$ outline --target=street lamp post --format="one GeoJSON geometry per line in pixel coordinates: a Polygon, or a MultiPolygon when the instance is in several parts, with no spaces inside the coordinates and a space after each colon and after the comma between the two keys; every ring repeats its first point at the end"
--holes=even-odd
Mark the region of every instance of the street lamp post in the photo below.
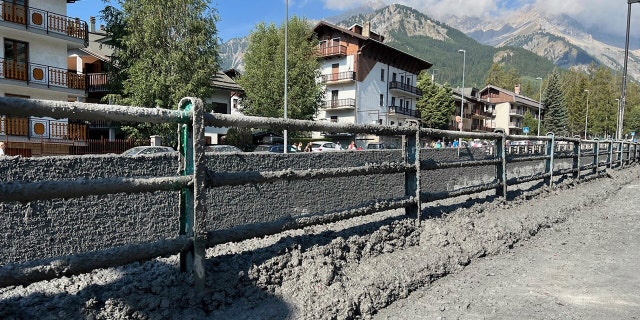
{"type": "Polygon", "coordinates": [[[618,108],[618,113],[616,119],[616,131],[614,136],[613,137],[614,141],[616,139],[618,139],[618,130],[620,123],[620,106],[622,102],[622,100],[617,98],[615,100],[617,104],[618,108]]]}
{"type": "Polygon", "coordinates": [[[541,115],[542,101],[541,103],[542,97],[542,86],[543,80],[540,76],[535,79],[540,81],[540,85],[539,92],[540,92],[539,97],[539,102],[538,117],[537,136],[540,136],[540,129],[541,119],[541,115]]]}
{"type": "Polygon", "coordinates": [[[631,19],[631,7],[632,3],[639,3],[640,0],[628,0],[628,6],[627,23],[626,32],[625,53],[624,66],[622,80],[621,96],[620,101],[618,108],[618,113],[616,131],[616,138],[621,140],[622,136],[625,104],[626,98],[627,67],[628,66],[629,50],[629,35],[631,19]]]}
{"type": "Polygon", "coordinates": [[[586,112],[585,117],[585,125],[584,138],[586,141],[587,137],[588,119],[589,105],[589,97],[590,91],[589,89],[586,89],[583,91],[587,93],[586,112]]]}
{"type": "MultiPolygon", "coordinates": [[[[288,118],[288,86],[288,36],[289,4],[289,0],[286,0],[286,10],[285,33],[285,37],[284,60],[284,106],[284,119],[288,118]]],[[[288,130],[284,128],[283,134],[284,146],[283,151],[285,154],[288,153],[288,130]]]]}
{"type": "MultiPolygon", "coordinates": [[[[463,114],[464,106],[464,95],[465,79],[466,57],[466,50],[462,49],[458,50],[459,53],[463,53],[463,67],[462,78],[461,99],[461,103],[460,122],[459,127],[461,132],[463,131],[464,125],[464,112],[463,114]]],[[[458,148],[462,147],[462,137],[460,137],[459,139],[458,148]]]]}

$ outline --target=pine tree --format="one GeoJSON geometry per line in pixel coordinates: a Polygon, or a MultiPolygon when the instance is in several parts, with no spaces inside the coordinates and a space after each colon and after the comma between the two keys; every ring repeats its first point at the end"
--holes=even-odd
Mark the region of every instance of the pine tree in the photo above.
{"type": "Polygon", "coordinates": [[[454,101],[451,88],[447,85],[441,86],[433,82],[426,72],[422,72],[419,76],[417,85],[424,95],[417,101],[416,106],[420,113],[423,128],[424,127],[439,129],[447,129],[451,118],[455,110],[454,101]]]}
{"type": "Polygon", "coordinates": [[[565,99],[565,95],[560,81],[560,77],[557,69],[554,69],[549,78],[547,86],[544,93],[543,104],[545,111],[543,121],[545,128],[548,132],[552,132],[557,136],[567,136],[569,133],[569,119],[565,99]]]}

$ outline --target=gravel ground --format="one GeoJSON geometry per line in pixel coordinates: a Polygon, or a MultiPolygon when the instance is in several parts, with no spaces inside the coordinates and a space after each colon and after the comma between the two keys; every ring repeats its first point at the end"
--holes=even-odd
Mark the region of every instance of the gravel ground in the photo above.
{"type": "Polygon", "coordinates": [[[621,268],[621,264],[638,265],[637,248],[637,204],[625,214],[612,213],[638,194],[629,187],[638,184],[640,173],[638,165],[610,172],[610,177],[575,185],[567,182],[552,190],[542,187],[523,192],[507,203],[468,197],[437,202],[425,207],[420,225],[396,211],[288,232],[274,236],[221,245],[207,251],[207,289],[201,293],[194,293],[189,275],[178,272],[178,256],[173,256],[116,268],[97,270],[89,274],[40,282],[27,286],[0,288],[0,319],[371,319],[460,318],[467,319],[494,318],[498,319],[531,318],[578,319],[631,318],[640,312],[628,313],[603,310],[597,306],[616,304],[637,311],[639,300],[630,288],[638,288],[638,276],[621,268]],[[592,310],[575,316],[568,306],[590,305],[592,310]],[[560,286],[568,279],[581,288],[580,294],[560,286]],[[594,212],[586,209],[596,206],[601,209],[594,212]],[[580,254],[585,249],[593,249],[590,254],[580,254]],[[614,281],[606,276],[619,273],[614,281]]]}

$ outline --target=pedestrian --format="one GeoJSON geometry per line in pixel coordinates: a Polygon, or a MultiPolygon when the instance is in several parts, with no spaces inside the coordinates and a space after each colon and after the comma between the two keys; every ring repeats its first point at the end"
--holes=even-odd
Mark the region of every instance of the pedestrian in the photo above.
{"type": "Polygon", "coordinates": [[[312,142],[308,142],[307,146],[305,147],[304,152],[311,152],[312,150],[312,142]]]}
{"type": "Polygon", "coordinates": [[[356,150],[356,146],[354,141],[353,141],[349,144],[348,149],[349,150],[356,150]]]}
{"type": "Polygon", "coordinates": [[[454,140],[452,144],[453,149],[454,148],[457,148],[459,145],[458,140],[454,140]]]}
{"type": "Polygon", "coordinates": [[[0,142],[0,156],[4,156],[5,154],[5,142],[1,141],[0,142]]]}
{"type": "Polygon", "coordinates": [[[438,140],[435,145],[436,150],[437,149],[442,148],[442,142],[439,140],[438,140]]]}
{"type": "Polygon", "coordinates": [[[297,151],[300,152],[302,151],[302,142],[298,142],[295,146],[297,151]]]}
{"type": "Polygon", "coordinates": [[[335,145],[335,149],[338,150],[342,150],[342,148],[340,142],[338,141],[335,145]]]}

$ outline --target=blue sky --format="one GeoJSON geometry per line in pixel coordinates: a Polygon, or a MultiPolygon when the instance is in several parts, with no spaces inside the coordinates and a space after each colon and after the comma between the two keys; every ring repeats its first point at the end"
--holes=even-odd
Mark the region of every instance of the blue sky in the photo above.
{"type": "MultiPolygon", "coordinates": [[[[627,1],[621,0],[289,0],[289,16],[295,15],[314,20],[339,14],[348,10],[371,4],[380,6],[392,3],[401,3],[417,9],[433,17],[448,14],[476,16],[482,16],[487,15],[495,17],[526,5],[532,5],[544,12],[569,15],[581,22],[588,28],[594,28],[623,37],[626,30],[627,1]]],[[[285,19],[286,0],[211,0],[211,5],[217,9],[221,19],[218,24],[219,36],[224,41],[234,37],[242,37],[247,35],[259,21],[271,22],[279,24],[285,19]]],[[[68,6],[68,16],[78,17],[88,22],[90,16],[99,16],[99,12],[104,6],[103,0],[81,0],[68,6]]],[[[635,5],[633,11],[633,26],[640,25],[640,6],[635,5]]]]}

